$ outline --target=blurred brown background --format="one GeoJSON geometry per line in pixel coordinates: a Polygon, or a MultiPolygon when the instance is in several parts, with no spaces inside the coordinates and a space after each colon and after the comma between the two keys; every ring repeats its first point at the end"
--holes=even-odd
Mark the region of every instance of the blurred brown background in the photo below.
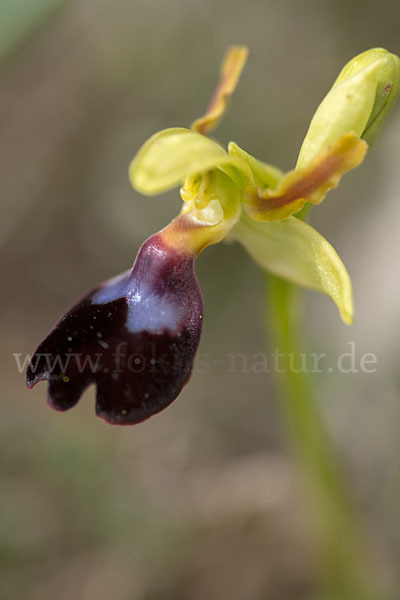
{"type": "MultiPolygon", "coordinates": [[[[204,110],[215,84],[221,58],[230,43],[246,43],[251,55],[229,112],[216,135],[224,144],[233,139],[254,155],[288,169],[292,167],[311,116],[343,64],[355,54],[378,45],[400,54],[400,11],[398,2],[291,1],[133,0],[20,1],[2,0],[0,7],[0,168],[1,172],[0,265],[1,288],[0,555],[1,599],[164,600],[311,599],[315,583],[311,520],[281,420],[273,373],[230,372],[228,353],[244,353],[251,366],[254,355],[264,351],[262,282],[259,272],[239,247],[226,244],[211,248],[199,259],[197,269],[207,307],[200,352],[209,358],[206,374],[196,369],[189,386],[167,411],[134,428],[114,428],[95,418],[92,389],[70,413],[55,413],[46,405],[44,383],[29,393],[12,354],[28,355],[75,298],[96,283],[129,267],[141,242],[171,219],[179,208],[178,190],[157,198],[143,198],[129,187],[126,167],[141,143],[157,129],[187,125],[204,110]]],[[[372,155],[312,215],[312,223],[334,244],[349,270],[355,287],[356,323],[352,329],[342,325],[330,299],[307,292],[307,341],[310,352],[326,352],[332,362],[355,341],[357,360],[366,352],[377,355],[376,373],[323,372],[315,377],[321,408],[345,467],[377,571],[392,590],[399,590],[400,530],[399,355],[400,283],[398,272],[400,205],[400,108],[397,104],[372,155]]]]}

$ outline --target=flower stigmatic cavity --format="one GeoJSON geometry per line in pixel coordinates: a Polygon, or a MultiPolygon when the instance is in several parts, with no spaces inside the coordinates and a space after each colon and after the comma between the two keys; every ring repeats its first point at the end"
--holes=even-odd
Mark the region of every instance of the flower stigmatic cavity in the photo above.
{"type": "Polygon", "coordinates": [[[162,230],[149,238],[141,247],[131,270],[94,288],[71,308],[40,345],[32,357],[27,372],[27,385],[32,388],[38,381],[48,380],[48,402],[57,410],[64,411],[74,406],[89,384],[96,384],[96,413],[111,424],[132,424],[140,422],[161,411],[176,398],[189,378],[200,338],[203,316],[203,301],[194,268],[196,258],[207,246],[220,242],[227,236],[240,242],[259,266],[296,284],[325,293],[335,301],[344,322],[352,323],[353,304],[350,278],[340,258],[330,243],[302,219],[310,207],[320,203],[330,189],[337,187],[342,176],[360,164],[379,130],[399,91],[399,58],[383,49],[369,50],[356,57],[343,68],[332,88],[315,113],[300,151],[296,168],[288,173],[257,159],[233,142],[226,149],[205,135],[216,127],[226,110],[247,58],[247,48],[236,46],[229,50],[223,63],[220,81],[205,114],[194,122],[191,129],[171,128],[154,134],[141,148],[130,165],[129,174],[133,187],[150,196],[178,186],[183,203],[179,215],[162,230]]]}

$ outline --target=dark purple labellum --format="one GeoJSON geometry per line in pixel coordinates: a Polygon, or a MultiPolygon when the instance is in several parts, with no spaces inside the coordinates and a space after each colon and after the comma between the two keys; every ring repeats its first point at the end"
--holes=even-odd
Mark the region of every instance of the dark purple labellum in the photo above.
{"type": "Polygon", "coordinates": [[[39,381],[48,380],[48,403],[57,410],[64,411],[74,406],[87,386],[92,383],[97,385],[96,414],[112,424],[132,424],[140,422],[161,411],[175,399],[190,376],[194,357],[200,340],[203,312],[202,296],[194,271],[194,255],[184,255],[166,245],[157,233],[142,245],[132,270],[104,283],[93,290],[70,309],[34,353],[27,370],[27,384],[30,389],[39,381]]]}

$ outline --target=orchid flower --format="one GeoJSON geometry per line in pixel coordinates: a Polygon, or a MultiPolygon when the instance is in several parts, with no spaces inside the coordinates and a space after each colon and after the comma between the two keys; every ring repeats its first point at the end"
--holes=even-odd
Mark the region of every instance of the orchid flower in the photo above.
{"type": "Polygon", "coordinates": [[[247,58],[247,48],[236,46],[229,50],[222,66],[220,82],[204,116],[194,122],[191,128],[172,128],[156,133],[141,148],[130,165],[129,173],[133,188],[149,196],[179,186],[183,202],[179,215],[167,226],[143,243],[132,269],[94,288],[69,310],[33,354],[27,372],[27,385],[32,388],[38,381],[48,380],[48,403],[57,410],[64,411],[75,405],[88,385],[97,384],[96,414],[112,424],[132,424],[140,422],[161,411],[175,399],[189,378],[200,338],[203,316],[203,300],[194,270],[195,258],[209,245],[218,243],[228,236],[242,244],[256,263],[265,269],[296,284],[325,293],[334,300],[345,323],[352,323],[353,305],[350,278],[340,258],[329,242],[301,218],[310,206],[321,202],[329,190],[337,186],[342,175],[362,162],[399,90],[399,59],[381,48],[362,53],[346,65],[314,116],[302,146],[296,168],[286,173],[253,157],[232,141],[226,149],[206,135],[218,124],[226,109],[247,58]]]}

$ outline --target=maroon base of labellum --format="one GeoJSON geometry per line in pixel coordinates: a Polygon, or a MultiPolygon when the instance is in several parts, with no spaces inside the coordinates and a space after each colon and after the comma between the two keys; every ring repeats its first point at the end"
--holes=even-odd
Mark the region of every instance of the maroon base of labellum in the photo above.
{"type": "Polygon", "coordinates": [[[48,401],[55,409],[64,411],[74,406],[87,386],[94,382],[97,386],[96,414],[112,424],[132,424],[140,422],[161,411],[177,397],[190,375],[201,332],[203,312],[202,297],[194,271],[194,256],[183,255],[165,245],[157,233],[144,243],[139,252],[132,271],[113,279],[94,289],[70,309],[34,353],[27,370],[27,385],[31,388],[39,381],[48,379],[48,401]]]}

